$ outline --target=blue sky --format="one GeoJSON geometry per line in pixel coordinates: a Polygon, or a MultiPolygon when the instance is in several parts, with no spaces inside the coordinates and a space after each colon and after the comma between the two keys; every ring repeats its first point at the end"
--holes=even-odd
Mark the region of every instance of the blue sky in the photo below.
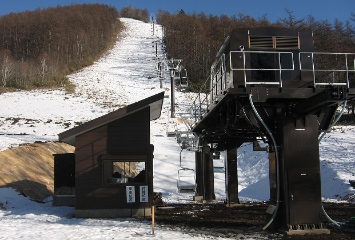
{"type": "Polygon", "coordinates": [[[73,3],[104,3],[115,7],[119,10],[130,5],[142,9],[147,8],[150,13],[154,13],[159,9],[174,13],[182,9],[187,13],[198,13],[203,12],[207,14],[219,15],[224,14],[231,16],[241,13],[256,18],[261,18],[265,13],[270,22],[274,22],[280,19],[288,17],[285,9],[293,10],[293,14],[299,19],[312,15],[318,20],[327,20],[332,24],[336,18],[342,21],[350,20],[351,13],[355,13],[355,0],[268,0],[215,0],[125,0],[104,0],[100,1],[90,0],[0,0],[0,15],[4,15],[13,12],[18,12],[40,8],[53,7],[59,5],[69,5],[73,3]]]}

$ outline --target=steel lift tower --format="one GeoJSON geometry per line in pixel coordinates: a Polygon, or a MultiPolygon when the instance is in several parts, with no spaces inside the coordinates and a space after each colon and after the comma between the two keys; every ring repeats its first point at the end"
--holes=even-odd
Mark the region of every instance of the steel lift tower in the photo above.
{"type": "Polygon", "coordinates": [[[206,84],[207,88],[200,93],[193,104],[191,117],[194,121],[191,131],[198,136],[200,152],[196,153],[196,195],[201,196],[206,200],[214,200],[212,151],[227,151],[226,168],[226,182],[227,202],[238,203],[237,148],[246,142],[254,142],[255,148],[258,148],[257,140],[263,140],[268,146],[270,173],[270,195],[269,220],[266,226],[278,230],[282,229],[288,232],[305,232],[322,233],[328,231],[323,227],[324,219],[321,196],[320,162],[318,136],[328,129],[339,106],[355,97],[355,53],[326,53],[314,52],[313,36],[312,32],[278,28],[262,28],[258,29],[235,29],[221,47],[211,68],[211,75],[206,84]]]}

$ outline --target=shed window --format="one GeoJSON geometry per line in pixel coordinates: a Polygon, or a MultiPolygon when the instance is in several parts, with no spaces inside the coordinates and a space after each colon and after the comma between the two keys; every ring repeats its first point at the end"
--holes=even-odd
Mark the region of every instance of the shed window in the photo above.
{"type": "Polygon", "coordinates": [[[136,183],[146,183],[146,161],[142,161],[108,160],[104,160],[103,165],[103,180],[104,184],[115,184],[136,183]]]}

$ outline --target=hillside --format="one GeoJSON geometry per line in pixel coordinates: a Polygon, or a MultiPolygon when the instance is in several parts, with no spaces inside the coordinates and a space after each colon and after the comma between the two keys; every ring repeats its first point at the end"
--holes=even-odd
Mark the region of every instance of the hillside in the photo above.
{"type": "MultiPolygon", "coordinates": [[[[157,192],[162,192],[165,201],[179,201],[183,199],[191,199],[191,196],[176,194],[176,178],[179,167],[180,149],[174,138],[167,138],[166,132],[186,128],[178,119],[170,118],[170,93],[169,74],[165,71],[165,79],[162,90],[156,73],[157,61],[153,47],[156,43],[158,47],[158,56],[163,56],[161,27],[156,27],[153,34],[151,24],[129,19],[120,19],[126,26],[126,31],[119,36],[120,41],[101,59],[93,65],[73,74],[68,76],[71,82],[76,85],[76,92],[70,95],[61,89],[55,90],[46,90],[24,91],[1,94],[0,99],[2,103],[0,121],[0,149],[5,150],[9,148],[38,141],[46,142],[58,140],[57,134],[82,123],[162,91],[166,93],[161,117],[151,123],[151,140],[155,147],[155,175],[154,184],[157,192]],[[166,164],[170,166],[170,173],[166,173],[166,164]]],[[[353,178],[354,173],[353,168],[354,164],[352,151],[353,127],[339,127],[337,131],[332,131],[323,141],[320,146],[322,162],[322,172],[323,194],[325,199],[342,199],[354,193],[348,181],[353,178]]],[[[239,164],[239,187],[241,199],[250,200],[268,200],[268,161],[266,152],[253,152],[250,144],[245,144],[238,150],[239,164]]],[[[195,94],[176,91],[176,112],[186,112],[195,94]]],[[[216,173],[216,180],[215,189],[218,199],[224,199],[224,173],[216,173]]],[[[194,168],[194,153],[182,151],[182,167],[194,168]]]]}
{"type": "Polygon", "coordinates": [[[0,74],[1,78],[0,91],[5,93],[9,89],[29,89],[57,87],[61,87],[68,84],[66,76],[68,73],[87,65],[93,62],[100,54],[104,50],[110,47],[115,35],[121,30],[121,24],[118,19],[119,15],[116,8],[101,4],[74,4],[72,5],[55,7],[15,13],[11,13],[0,17],[0,34],[1,38],[0,45],[0,74]]]}
{"type": "MultiPolygon", "coordinates": [[[[50,90],[22,91],[0,95],[0,148],[3,152],[0,156],[0,161],[6,163],[8,155],[14,156],[10,164],[6,164],[8,173],[15,173],[16,166],[25,166],[31,174],[22,178],[19,171],[9,181],[33,181],[43,187],[43,183],[50,183],[50,172],[40,166],[51,168],[50,155],[54,152],[71,151],[71,148],[57,143],[58,134],[81,123],[96,118],[114,110],[165,90],[164,103],[161,118],[151,122],[151,143],[155,145],[154,158],[154,191],[162,193],[163,199],[167,204],[192,202],[192,195],[178,193],[176,184],[178,171],[180,167],[179,154],[181,149],[174,138],[167,137],[166,132],[186,127],[176,118],[170,118],[170,91],[169,76],[166,72],[162,90],[156,69],[157,65],[154,46],[157,42],[159,56],[163,55],[162,32],[161,26],[156,26],[154,34],[150,24],[130,19],[120,19],[125,25],[125,31],[117,38],[121,39],[107,54],[93,65],[68,76],[69,80],[77,87],[74,93],[67,93],[62,89],[50,90]],[[54,143],[44,143],[39,145],[31,144],[38,141],[54,143]],[[33,149],[40,150],[37,155],[33,149]],[[46,155],[48,160],[41,160],[46,155]]],[[[66,239],[70,238],[103,239],[127,238],[150,239],[150,222],[118,219],[112,220],[83,220],[73,218],[73,208],[53,208],[49,202],[43,205],[28,202],[26,198],[21,198],[9,189],[0,189],[0,199],[6,209],[1,211],[0,239],[20,238],[27,239],[66,239]]],[[[353,178],[354,156],[353,145],[355,134],[355,127],[337,127],[321,142],[323,196],[325,200],[334,201],[351,197],[355,191],[349,184],[349,180],[353,178]]],[[[252,152],[251,144],[245,144],[238,150],[239,184],[241,201],[265,201],[269,200],[268,179],[268,160],[266,152],[252,152]]],[[[202,231],[192,232],[188,229],[179,226],[167,227],[162,224],[159,229],[158,239],[176,238],[181,239],[235,239],[235,235],[211,236],[202,231]]],[[[195,94],[176,91],[176,112],[186,112],[195,94]]],[[[224,200],[224,173],[215,173],[215,192],[218,200],[224,200]]],[[[181,166],[194,168],[194,153],[183,151],[181,166]]],[[[265,239],[278,237],[263,234],[254,229],[250,229],[248,239],[265,239]]],[[[4,183],[5,174],[1,173],[0,177],[4,183]]],[[[10,186],[6,181],[5,186],[10,186]]],[[[47,190],[52,190],[47,186],[47,190]]]]}

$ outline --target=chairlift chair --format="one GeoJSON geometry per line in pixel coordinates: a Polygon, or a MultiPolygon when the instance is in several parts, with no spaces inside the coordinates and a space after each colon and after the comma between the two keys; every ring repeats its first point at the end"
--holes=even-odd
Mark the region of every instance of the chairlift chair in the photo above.
{"type": "Polygon", "coordinates": [[[195,173],[193,169],[187,168],[180,168],[178,171],[178,177],[177,184],[178,192],[181,193],[192,193],[196,192],[196,188],[195,173]]]}
{"type": "Polygon", "coordinates": [[[187,88],[188,86],[188,78],[187,71],[184,67],[180,72],[180,87],[183,88],[187,88]]]}
{"type": "Polygon", "coordinates": [[[174,72],[175,76],[174,74],[175,81],[178,79],[180,79],[180,69],[181,68],[177,67],[174,72]]]}
{"type": "Polygon", "coordinates": [[[179,193],[192,193],[196,192],[196,185],[195,172],[193,169],[182,167],[182,158],[181,156],[182,152],[184,149],[182,148],[180,152],[180,168],[178,171],[177,187],[179,193]]]}
{"type": "Polygon", "coordinates": [[[219,151],[215,151],[211,153],[213,154],[212,155],[213,159],[220,159],[220,152],[219,151]]]}
{"type": "Polygon", "coordinates": [[[213,161],[214,167],[214,172],[217,173],[224,173],[225,171],[224,161],[225,160],[221,159],[221,153],[219,151],[215,151],[211,153],[213,154],[212,155],[214,162],[213,161]]]}

